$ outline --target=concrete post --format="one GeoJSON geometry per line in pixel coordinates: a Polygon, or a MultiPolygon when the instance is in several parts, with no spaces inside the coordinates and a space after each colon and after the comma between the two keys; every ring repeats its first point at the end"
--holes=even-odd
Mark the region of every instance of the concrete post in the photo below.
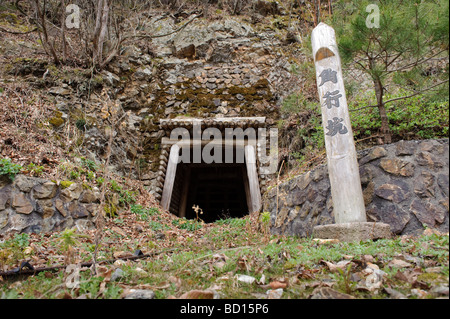
{"type": "MultiPolygon", "coordinates": [[[[321,107],[328,167],[334,211],[334,216],[336,224],[329,227],[317,226],[314,230],[314,236],[328,237],[330,236],[319,232],[333,227],[333,236],[341,236],[340,240],[345,240],[345,233],[356,233],[348,229],[359,228],[367,221],[356,152],[348,109],[340,58],[334,29],[321,22],[313,31],[311,40],[316,70],[317,84],[321,107]],[[337,226],[339,231],[335,231],[337,226]]],[[[363,239],[360,235],[364,235],[365,231],[357,231],[358,236],[349,240],[363,239]]],[[[370,225],[365,225],[364,230],[370,229],[370,225]]],[[[387,232],[382,232],[384,237],[387,232]]]]}

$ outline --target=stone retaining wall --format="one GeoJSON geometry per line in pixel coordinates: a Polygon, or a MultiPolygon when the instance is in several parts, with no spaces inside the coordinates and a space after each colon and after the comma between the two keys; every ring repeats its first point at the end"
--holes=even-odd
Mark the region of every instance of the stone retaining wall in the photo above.
{"type": "MultiPolygon", "coordinates": [[[[403,141],[393,144],[376,147],[358,152],[358,158],[367,216],[368,221],[384,222],[390,225],[393,233],[398,235],[421,233],[425,227],[433,228],[443,232],[449,232],[449,139],[442,140],[410,141],[403,141]]],[[[326,164],[311,171],[291,179],[278,187],[278,213],[277,209],[277,187],[271,188],[264,196],[264,210],[271,212],[272,232],[276,234],[297,235],[303,237],[312,235],[313,226],[334,223],[333,208],[329,178],[326,164]]]]}
{"type": "Polygon", "coordinates": [[[0,181],[0,234],[12,232],[19,232],[36,233],[60,230],[74,226],[81,230],[92,227],[93,226],[92,219],[96,214],[98,209],[100,194],[98,189],[91,189],[79,183],[65,182],[60,183],[62,186],[47,180],[20,175],[18,175],[12,183],[5,181],[0,181]]]}

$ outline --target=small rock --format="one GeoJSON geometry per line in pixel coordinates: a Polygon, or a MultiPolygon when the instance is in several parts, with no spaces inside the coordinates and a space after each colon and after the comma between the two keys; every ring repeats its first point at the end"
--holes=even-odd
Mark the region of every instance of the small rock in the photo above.
{"type": "Polygon", "coordinates": [[[141,277],[147,277],[148,275],[148,273],[144,270],[141,268],[138,267],[133,270],[141,277]]]}
{"type": "Polygon", "coordinates": [[[414,146],[413,141],[405,141],[401,140],[403,141],[398,142],[396,148],[396,156],[400,156],[413,155],[415,147],[414,146]]]}
{"type": "Polygon", "coordinates": [[[236,275],[236,277],[237,281],[242,282],[248,284],[253,284],[256,280],[257,279],[251,276],[245,275],[236,275]]]}
{"type": "Polygon", "coordinates": [[[281,299],[283,293],[283,289],[281,288],[273,290],[268,290],[267,293],[268,299],[281,299]]]}
{"type": "Polygon", "coordinates": [[[407,297],[403,294],[399,292],[396,290],[389,288],[384,288],[385,291],[390,295],[392,299],[407,299],[407,297]]]}
{"type": "Polygon", "coordinates": [[[430,153],[426,151],[423,151],[418,154],[416,158],[417,163],[422,166],[427,166],[431,168],[440,168],[444,166],[444,165],[437,157],[430,153]]]}
{"type": "Polygon", "coordinates": [[[407,192],[409,191],[404,189],[398,185],[392,184],[383,184],[374,192],[377,196],[393,202],[395,203],[399,203],[405,200],[409,193],[407,192]]]}
{"type": "Polygon", "coordinates": [[[421,299],[423,299],[427,297],[428,293],[426,291],[419,289],[412,289],[411,292],[412,295],[417,297],[421,299]]]}
{"type": "Polygon", "coordinates": [[[55,183],[51,182],[46,182],[43,184],[39,185],[34,188],[34,197],[38,199],[43,199],[52,198],[56,195],[57,186],[55,183]]]}
{"type": "Polygon", "coordinates": [[[6,209],[7,202],[9,201],[9,197],[7,193],[5,192],[0,192],[0,211],[4,210],[5,209],[6,209]]]}
{"type": "Polygon", "coordinates": [[[103,71],[102,72],[102,76],[103,74],[105,80],[112,86],[114,86],[120,83],[120,79],[117,75],[105,70],[103,71]]]}
{"type": "Polygon", "coordinates": [[[27,199],[25,195],[23,193],[19,193],[13,196],[13,198],[12,205],[15,209],[17,213],[29,215],[33,210],[33,206],[29,199],[27,199]]]}
{"type": "Polygon", "coordinates": [[[111,276],[111,281],[115,281],[123,277],[124,273],[123,269],[117,268],[111,276]]]}
{"type": "Polygon", "coordinates": [[[393,159],[383,159],[380,161],[380,165],[385,171],[394,175],[399,176],[409,177],[414,175],[415,168],[414,164],[406,161],[397,158],[393,159]]]}
{"type": "Polygon", "coordinates": [[[81,185],[77,183],[73,183],[68,187],[62,190],[61,192],[61,196],[63,200],[63,201],[68,202],[79,199],[80,196],[83,191],[82,185],[81,185]]]}
{"type": "Polygon", "coordinates": [[[152,290],[138,289],[131,289],[121,297],[124,299],[153,299],[155,298],[155,294],[152,290]]]}
{"type": "Polygon", "coordinates": [[[152,71],[148,68],[141,67],[134,73],[134,77],[138,80],[149,80],[152,76],[152,71]]]}
{"type": "Polygon", "coordinates": [[[359,165],[362,165],[377,159],[383,157],[387,156],[387,152],[384,148],[379,146],[380,147],[375,147],[364,157],[359,161],[359,165]]]}
{"type": "Polygon", "coordinates": [[[441,296],[449,296],[449,288],[448,286],[440,285],[442,286],[437,286],[432,288],[432,289],[428,292],[434,296],[438,297],[441,296]]]}

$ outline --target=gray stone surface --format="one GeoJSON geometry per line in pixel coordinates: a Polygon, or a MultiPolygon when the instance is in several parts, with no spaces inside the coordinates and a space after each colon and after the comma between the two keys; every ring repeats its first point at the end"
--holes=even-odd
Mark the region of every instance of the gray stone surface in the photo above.
{"type": "Polygon", "coordinates": [[[152,290],[138,289],[132,289],[122,297],[124,298],[122,299],[153,299],[155,298],[155,294],[152,290]]]}
{"type": "Polygon", "coordinates": [[[89,189],[84,190],[80,184],[74,183],[62,190],[56,183],[42,179],[22,175],[18,175],[14,182],[10,182],[4,185],[0,190],[0,234],[12,232],[26,232],[30,233],[49,232],[75,226],[81,229],[88,229],[93,227],[92,218],[97,213],[99,198],[97,192],[89,189]]]}
{"type": "MultiPolygon", "coordinates": [[[[367,221],[389,224],[393,233],[397,235],[410,234],[418,234],[423,232],[425,226],[434,228],[444,233],[449,231],[449,139],[413,141],[402,141],[388,145],[378,146],[358,152],[359,166],[367,217],[367,221]]],[[[311,236],[314,226],[334,223],[333,202],[330,192],[330,186],[326,164],[278,185],[278,199],[276,187],[271,188],[264,196],[264,211],[270,212],[272,225],[271,230],[274,234],[281,234],[303,236],[311,236]]]]}
{"type": "Polygon", "coordinates": [[[337,239],[343,242],[351,242],[389,238],[393,236],[389,225],[384,223],[364,222],[356,222],[352,223],[332,224],[315,226],[313,230],[313,237],[323,239],[337,239]]]}

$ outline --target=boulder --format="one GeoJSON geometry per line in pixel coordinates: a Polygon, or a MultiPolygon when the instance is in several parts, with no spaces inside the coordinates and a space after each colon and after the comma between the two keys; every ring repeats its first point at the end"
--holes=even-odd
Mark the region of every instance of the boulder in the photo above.
{"type": "Polygon", "coordinates": [[[34,208],[30,200],[22,193],[17,193],[13,195],[12,205],[17,213],[21,214],[25,214],[27,215],[32,213],[34,209],[34,208]]]}
{"type": "Polygon", "coordinates": [[[382,159],[380,162],[380,166],[387,172],[394,175],[399,176],[409,177],[414,175],[415,169],[415,167],[413,163],[396,158],[390,159],[382,159]]]}
{"type": "Polygon", "coordinates": [[[83,190],[82,185],[81,185],[77,183],[74,183],[62,190],[61,191],[61,198],[64,202],[68,202],[79,199],[83,190]]]}
{"type": "Polygon", "coordinates": [[[54,183],[49,181],[39,185],[35,186],[34,189],[33,196],[38,199],[47,199],[52,198],[55,196],[58,186],[54,183]]]}

